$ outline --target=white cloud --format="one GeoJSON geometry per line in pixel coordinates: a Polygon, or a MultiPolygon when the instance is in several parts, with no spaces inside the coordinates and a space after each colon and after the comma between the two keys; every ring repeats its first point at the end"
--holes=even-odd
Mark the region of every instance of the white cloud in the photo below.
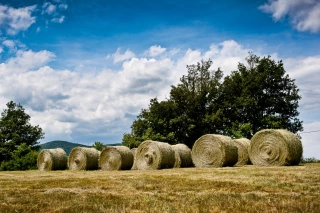
{"type": "Polygon", "coordinates": [[[28,51],[18,50],[16,53],[16,57],[12,58],[11,58],[5,63],[1,63],[0,66],[0,75],[4,76],[9,74],[30,71],[28,70],[36,69],[46,64],[52,60],[54,59],[55,55],[52,53],[48,51],[44,50],[45,51],[34,52],[30,50],[28,51]]]}
{"type": "Polygon", "coordinates": [[[16,46],[14,41],[12,40],[4,40],[2,43],[3,45],[11,49],[14,49],[15,47],[16,46]]]}
{"type": "Polygon", "coordinates": [[[268,2],[260,6],[259,9],[266,13],[272,14],[274,20],[277,21],[287,16],[288,16],[291,23],[298,31],[309,31],[313,33],[316,33],[320,31],[320,2],[317,0],[268,0],[268,2]]]}
{"type": "Polygon", "coordinates": [[[129,49],[124,52],[126,53],[121,54],[120,49],[119,47],[115,53],[111,55],[107,55],[106,59],[107,58],[108,59],[112,57],[114,62],[115,63],[116,63],[127,60],[127,59],[131,59],[131,58],[135,57],[135,54],[131,51],[129,49]]]}
{"type": "Polygon", "coordinates": [[[32,16],[32,12],[34,12],[36,8],[36,5],[32,6],[15,9],[15,8],[2,5],[0,5],[0,26],[1,26],[6,29],[7,33],[11,35],[14,35],[21,31],[24,31],[28,29],[32,24],[36,22],[36,18],[32,16]]]}
{"type": "Polygon", "coordinates": [[[59,18],[54,18],[50,20],[53,22],[58,23],[62,23],[64,21],[65,17],[66,16],[62,16],[59,18]]]}
{"type": "Polygon", "coordinates": [[[65,20],[65,16],[61,14],[62,11],[67,9],[68,7],[68,5],[64,3],[58,4],[62,1],[54,1],[55,4],[54,4],[50,2],[45,2],[42,7],[42,14],[47,14],[52,22],[57,23],[61,23],[65,20]]]}
{"type": "Polygon", "coordinates": [[[154,57],[159,55],[165,52],[166,50],[166,48],[164,48],[159,45],[153,45],[155,46],[151,46],[147,52],[146,50],[146,54],[151,57],[154,57]]]}
{"type": "Polygon", "coordinates": [[[315,157],[318,159],[320,159],[319,151],[320,149],[320,122],[312,122],[314,123],[305,124],[304,127],[304,132],[306,133],[301,134],[303,147],[304,149],[304,155],[303,153],[304,158],[308,158],[315,157]]]}
{"type": "Polygon", "coordinates": [[[57,6],[52,4],[53,3],[47,2],[45,2],[42,7],[43,9],[42,13],[46,13],[50,15],[56,12],[57,6]]]}

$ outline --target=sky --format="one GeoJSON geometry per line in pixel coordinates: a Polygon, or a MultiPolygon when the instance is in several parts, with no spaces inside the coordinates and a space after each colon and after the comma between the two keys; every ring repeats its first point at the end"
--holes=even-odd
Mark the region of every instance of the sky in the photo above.
{"type": "Polygon", "coordinates": [[[286,71],[300,89],[299,117],[303,122],[304,130],[301,134],[305,158],[320,158],[320,0],[229,0],[219,1],[199,0],[195,1],[169,0],[156,1],[138,0],[134,1],[122,0],[49,0],[0,0],[0,111],[6,108],[6,103],[11,100],[22,105],[31,117],[31,124],[40,126],[45,133],[45,138],[40,141],[42,143],[54,140],[63,140],[90,145],[97,141],[107,144],[120,143],[124,133],[129,133],[131,124],[143,108],[147,108],[151,98],[157,97],[162,101],[169,96],[171,85],[177,85],[181,76],[187,74],[186,65],[190,65],[209,58],[213,60],[212,71],[220,67],[226,76],[236,69],[239,62],[244,63],[249,51],[262,57],[269,55],[276,61],[282,60],[286,71]]]}

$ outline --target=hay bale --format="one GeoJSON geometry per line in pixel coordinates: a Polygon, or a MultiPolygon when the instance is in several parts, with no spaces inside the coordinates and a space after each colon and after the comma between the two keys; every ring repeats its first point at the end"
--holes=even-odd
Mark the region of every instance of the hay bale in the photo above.
{"type": "Polygon", "coordinates": [[[133,155],[134,158],[133,163],[131,170],[137,170],[136,162],[136,158],[135,155],[136,157],[136,152],[137,148],[132,148],[131,151],[133,155]]]}
{"type": "Polygon", "coordinates": [[[231,138],[226,136],[214,134],[207,134],[200,137],[195,143],[192,149],[192,160],[196,167],[215,167],[232,166],[236,164],[238,159],[238,151],[231,138]]]}
{"type": "Polygon", "coordinates": [[[171,146],[175,153],[175,161],[174,168],[178,168],[191,167],[193,166],[192,158],[191,157],[191,151],[189,147],[184,144],[177,144],[171,146]]]}
{"type": "Polygon", "coordinates": [[[236,164],[237,166],[240,165],[245,165],[250,164],[250,160],[248,152],[250,145],[250,140],[246,138],[242,138],[238,139],[232,139],[236,147],[237,145],[238,151],[238,160],[236,164]]]}
{"type": "Polygon", "coordinates": [[[106,146],[102,151],[100,155],[100,159],[99,164],[101,169],[104,170],[130,170],[133,164],[133,155],[131,151],[128,147],[124,146],[106,146]]]}
{"type": "Polygon", "coordinates": [[[139,145],[139,146],[136,152],[136,165],[137,169],[142,170],[151,170],[169,168],[173,168],[175,161],[175,153],[170,144],[162,142],[148,140],[143,142],[139,145]]]}
{"type": "Polygon", "coordinates": [[[258,132],[252,137],[249,152],[249,156],[251,161],[254,165],[265,166],[281,166],[298,165],[301,159],[303,150],[302,144],[299,138],[294,134],[286,130],[280,129],[266,129],[258,132]]]}
{"type": "Polygon", "coordinates": [[[59,148],[55,148],[57,149],[50,149],[42,150],[39,154],[37,160],[37,166],[40,171],[62,170],[65,170],[67,167],[67,157],[66,153],[63,149],[59,148]]]}
{"type": "Polygon", "coordinates": [[[70,170],[97,170],[99,167],[98,162],[100,154],[100,151],[99,151],[94,148],[76,147],[72,149],[69,155],[68,164],[70,170]]]}

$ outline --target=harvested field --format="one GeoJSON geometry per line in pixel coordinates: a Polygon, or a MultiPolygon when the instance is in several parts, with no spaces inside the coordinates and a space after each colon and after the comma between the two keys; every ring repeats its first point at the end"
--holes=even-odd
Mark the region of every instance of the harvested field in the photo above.
{"type": "Polygon", "coordinates": [[[320,163],[286,167],[259,167],[252,165],[237,167],[209,168],[183,168],[156,170],[104,171],[100,170],[94,171],[56,171],[44,172],[38,171],[0,172],[0,212],[128,212],[320,212],[320,163]]]}

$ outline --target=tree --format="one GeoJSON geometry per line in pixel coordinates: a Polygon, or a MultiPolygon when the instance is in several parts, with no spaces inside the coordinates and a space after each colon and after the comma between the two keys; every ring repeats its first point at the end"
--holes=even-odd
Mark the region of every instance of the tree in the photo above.
{"type": "Polygon", "coordinates": [[[225,134],[234,137],[244,137],[251,138],[258,130],[269,128],[276,129],[283,128],[295,133],[303,130],[302,123],[297,117],[299,113],[297,110],[298,106],[298,102],[301,98],[298,93],[300,91],[294,83],[295,80],[291,79],[284,69],[282,61],[276,62],[272,60],[270,56],[261,58],[249,52],[249,55],[246,59],[248,66],[239,63],[238,70],[234,71],[231,75],[226,77],[222,86],[222,94],[219,100],[223,103],[224,125],[225,134]]]}
{"type": "Polygon", "coordinates": [[[223,75],[221,70],[209,71],[213,61],[209,60],[193,65],[187,66],[188,71],[188,75],[184,76],[180,79],[181,83],[176,86],[172,86],[169,99],[164,101],[159,102],[157,98],[151,99],[150,104],[148,109],[142,109],[141,113],[133,123],[131,127],[132,131],[128,134],[124,134],[122,143],[127,146],[132,147],[136,147],[143,141],[148,139],[169,142],[170,144],[183,143],[191,147],[197,138],[206,133],[215,133],[219,132],[220,118],[218,116],[221,112],[214,103],[218,100],[220,81],[223,75]]]}
{"type": "Polygon", "coordinates": [[[94,142],[95,143],[91,146],[94,148],[100,151],[102,151],[105,146],[104,144],[98,141],[94,142]]]}
{"type": "Polygon", "coordinates": [[[44,134],[39,126],[32,126],[30,123],[30,116],[25,113],[25,109],[19,104],[17,104],[11,101],[6,104],[7,108],[1,113],[0,126],[0,163],[12,160],[14,151],[18,150],[21,145],[24,144],[32,150],[37,151],[39,148],[38,144],[38,140],[44,138],[44,134]]]}

